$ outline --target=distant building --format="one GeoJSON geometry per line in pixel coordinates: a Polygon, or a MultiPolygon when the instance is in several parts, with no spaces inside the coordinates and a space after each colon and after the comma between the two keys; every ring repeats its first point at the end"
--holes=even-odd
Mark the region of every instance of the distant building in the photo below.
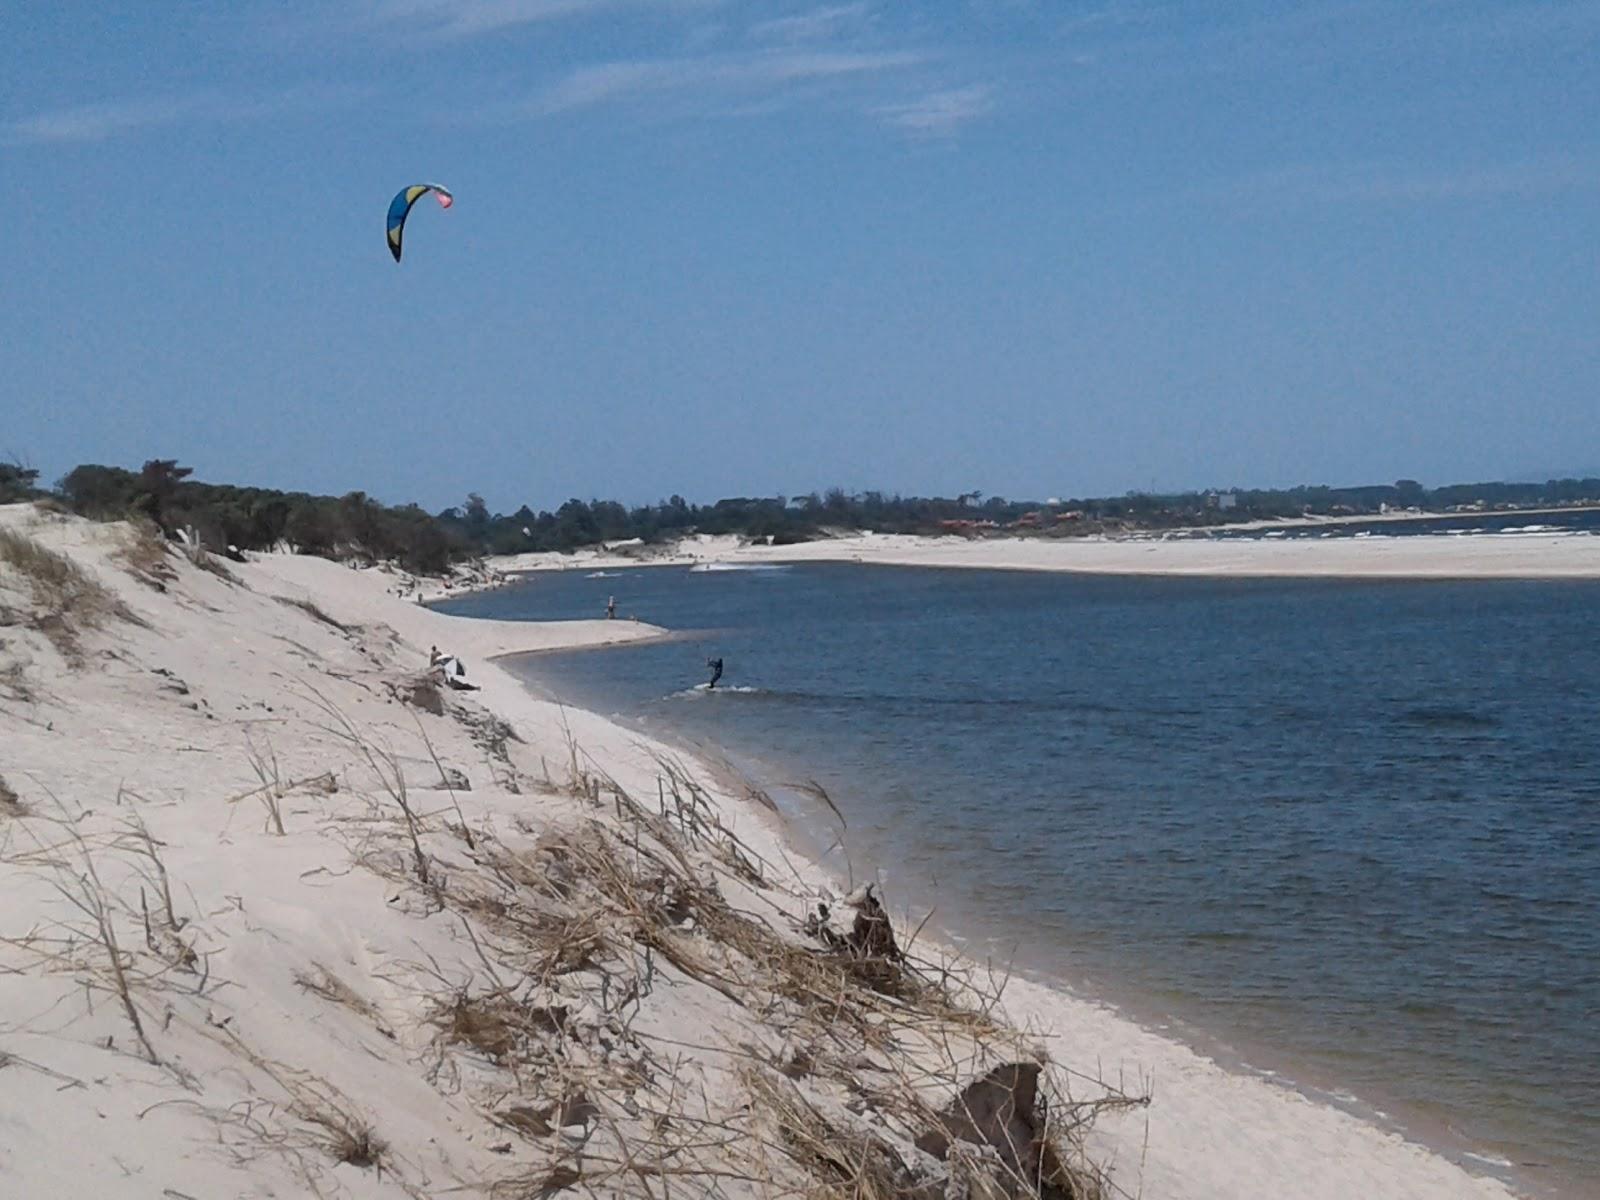
{"type": "Polygon", "coordinates": [[[1237,493],[1231,492],[1208,492],[1205,499],[1207,507],[1224,511],[1235,509],[1238,503],[1237,493]]]}

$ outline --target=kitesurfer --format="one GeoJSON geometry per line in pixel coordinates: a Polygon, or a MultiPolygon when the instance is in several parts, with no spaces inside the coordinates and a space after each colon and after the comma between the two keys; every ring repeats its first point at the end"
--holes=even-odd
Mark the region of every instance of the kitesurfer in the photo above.
{"type": "Polygon", "coordinates": [[[722,658],[718,657],[707,660],[707,664],[711,671],[711,676],[708,685],[708,690],[714,689],[723,672],[723,662],[722,658]]]}

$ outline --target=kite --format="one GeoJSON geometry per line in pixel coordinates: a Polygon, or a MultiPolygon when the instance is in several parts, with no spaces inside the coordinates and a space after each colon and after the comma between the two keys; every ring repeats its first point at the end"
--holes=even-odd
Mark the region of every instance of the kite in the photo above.
{"type": "Polygon", "coordinates": [[[394,198],[389,207],[386,225],[387,244],[396,262],[400,262],[402,250],[402,234],[409,212],[416,201],[429,192],[433,192],[441,208],[449,209],[453,203],[453,196],[449,190],[438,184],[415,184],[402,189],[394,198]]]}

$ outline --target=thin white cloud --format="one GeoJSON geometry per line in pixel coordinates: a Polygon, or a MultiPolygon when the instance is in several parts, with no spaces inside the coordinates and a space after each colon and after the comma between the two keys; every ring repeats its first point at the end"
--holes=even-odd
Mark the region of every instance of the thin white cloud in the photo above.
{"type": "Polygon", "coordinates": [[[964,87],[931,92],[910,102],[881,107],[875,111],[887,124],[911,133],[927,136],[950,136],[966,125],[992,113],[995,107],[992,88],[986,85],[973,85],[964,87]]]}
{"type": "Polygon", "coordinates": [[[617,5],[623,0],[382,0],[371,13],[375,23],[390,25],[413,34],[454,38],[465,38],[498,32],[507,29],[566,18],[586,16],[617,5]]]}
{"type": "Polygon", "coordinates": [[[99,141],[143,128],[174,123],[197,110],[198,102],[192,99],[161,98],[111,101],[73,106],[37,114],[9,123],[6,128],[6,140],[13,144],[37,144],[99,141]]]}
{"type": "Polygon", "coordinates": [[[804,13],[761,21],[750,27],[749,34],[752,39],[793,45],[830,40],[860,27],[869,17],[872,5],[863,2],[815,8],[804,13]]]}
{"type": "Polygon", "coordinates": [[[468,39],[529,26],[603,15],[613,11],[628,10],[674,14],[693,14],[721,7],[725,0],[368,0],[358,22],[383,27],[424,39],[468,39]]]}
{"type": "Polygon", "coordinates": [[[299,111],[307,111],[354,100],[371,93],[367,88],[326,87],[294,89],[270,95],[228,97],[211,92],[182,96],[127,98],[65,107],[14,120],[0,128],[0,140],[12,145],[38,145],[100,142],[145,130],[194,122],[231,122],[264,119],[299,111]]]}
{"type": "Polygon", "coordinates": [[[924,53],[905,51],[873,52],[800,52],[612,62],[578,69],[547,90],[530,107],[535,114],[549,115],[651,94],[694,91],[768,91],[807,81],[870,75],[907,68],[928,61],[924,53]]]}

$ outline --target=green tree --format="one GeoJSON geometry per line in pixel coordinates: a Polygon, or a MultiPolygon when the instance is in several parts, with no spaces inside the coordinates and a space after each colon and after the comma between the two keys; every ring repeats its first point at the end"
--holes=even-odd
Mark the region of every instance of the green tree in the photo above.
{"type": "Polygon", "coordinates": [[[179,467],[176,460],[158,460],[146,460],[139,474],[133,499],[133,508],[156,522],[164,531],[171,532],[177,522],[175,506],[179,486],[192,472],[192,468],[179,467]]]}
{"type": "Polygon", "coordinates": [[[113,519],[126,515],[132,505],[138,481],[134,474],[124,469],[91,464],[84,464],[75,468],[59,482],[58,488],[74,511],[94,518],[113,519]]]}
{"type": "Polygon", "coordinates": [[[469,494],[462,512],[462,521],[466,528],[468,534],[474,542],[482,542],[487,534],[491,518],[486,503],[480,494],[474,493],[469,494]]]}
{"type": "Polygon", "coordinates": [[[35,484],[38,473],[37,469],[25,468],[15,463],[0,463],[0,503],[11,503],[32,498],[37,494],[35,484]]]}

